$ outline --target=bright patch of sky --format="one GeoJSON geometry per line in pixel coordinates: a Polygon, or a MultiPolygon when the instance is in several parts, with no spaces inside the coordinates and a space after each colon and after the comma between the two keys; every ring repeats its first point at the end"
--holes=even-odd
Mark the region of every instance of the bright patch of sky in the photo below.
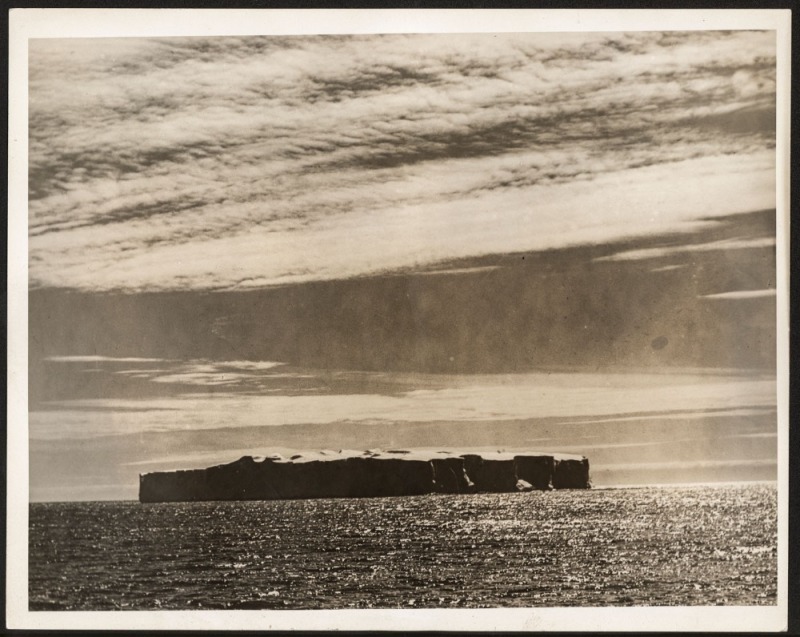
{"type": "Polygon", "coordinates": [[[391,395],[378,394],[258,395],[241,395],[234,393],[189,393],[145,400],[89,399],[51,402],[48,410],[30,412],[30,439],[89,439],[106,435],[248,427],[267,427],[295,424],[321,424],[347,421],[379,426],[390,426],[394,422],[462,422],[557,417],[603,416],[665,412],[675,409],[675,396],[680,395],[682,408],[697,410],[719,409],[732,410],[756,407],[774,407],[777,386],[774,378],[715,375],[667,374],[605,374],[538,373],[509,375],[465,377],[436,389],[414,389],[391,395]]]}

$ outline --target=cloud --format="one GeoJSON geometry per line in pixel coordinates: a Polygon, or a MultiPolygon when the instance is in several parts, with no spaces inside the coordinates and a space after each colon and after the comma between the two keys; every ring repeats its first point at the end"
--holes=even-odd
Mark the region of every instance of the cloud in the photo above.
{"type": "Polygon", "coordinates": [[[632,233],[649,234],[657,229],[680,227],[686,220],[774,206],[774,130],[765,124],[774,110],[774,35],[765,31],[604,34],[514,34],[74,40],[36,40],[30,46],[30,269],[32,284],[108,290],[256,287],[307,280],[344,277],[427,264],[454,257],[608,240],[632,233]],[[744,118],[749,125],[722,124],[744,118]]]}
{"type": "Polygon", "coordinates": [[[159,362],[165,361],[167,359],[155,358],[125,357],[113,357],[97,355],[63,355],[61,356],[49,356],[44,359],[53,362],[81,363],[90,362],[128,363],[136,363],[159,362]]]}
{"type": "Polygon", "coordinates": [[[114,371],[116,374],[161,384],[184,386],[219,387],[247,389],[252,388],[264,389],[264,381],[271,381],[277,378],[287,378],[291,380],[309,377],[298,374],[283,374],[263,373],[283,365],[279,362],[263,361],[210,361],[195,360],[177,363],[162,369],[126,369],[114,371]]]}
{"type": "Polygon", "coordinates": [[[53,271],[50,261],[32,261],[30,269],[34,282],[47,274],[49,285],[107,289],[160,289],[172,287],[222,288],[253,287],[340,278],[420,266],[426,263],[484,254],[543,249],[613,240],[623,237],[696,228],[695,218],[765,208],[772,203],[774,171],[764,166],[765,155],[752,158],[718,157],[633,169],[622,175],[601,175],[590,181],[507,189],[497,193],[473,192],[427,202],[405,201],[391,207],[376,207],[310,223],[305,228],[253,227],[246,233],[164,243],[147,249],[123,248],[136,237],[149,232],[150,222],[130,223],[122,236],[117,228],[95,227],[91,231],[43,235],[34,242],[59,260],[60,268],[53,271]],[[671,187],[676,177],[696,186],[689,194],[671,187]],[[708,188],[722,193],[716,200],[706,197],[708,188]],[[742,179],[739,171],[749,171],[749,178],[742,179]],[[87,250],[97,259],[86,260],[87,250]]]}
{"type": "Polygon", "coordinates": [[[426,276],[439,275],[446,275],[471,274],[479,272],[490,272],[499,269],[501,266],[480,266],[476,267],[456,268],[439,269],[435,269],[418,273],[426,276]]]}
{"type": "Polygon", "coordinates": [[[762,76],[749,70],[738,70],[732,74],[731,80],[737,95],[744,98],[748,98],[757,95],[762,94],[766,91],[775,90],[775,82],[773,78],[762,76]]]}
{"type": "MultiPolygon", "coordinates": [[[[641,423],[645,427],[650,422],[657,425],[664,421],[675,420],[685,422],[696,419],[726,418],[730,417],[751,416],[759,416],[766,412],[764,408],[758,409],[746,407],[733,407],[702,411],[689,411],[681,410],[675,413],[665,413],[641,414],[626,416],[616,416],[609,418],[595,418],[588,420],[565,422],[564,425],[577,424],[591,424],[633,422],[641,423]]],[[[771,411],[770,407],[766,407],[766,411],[771,411]]]]}
{"type": "MultiPolygon", "coordinates": [[[[722,250],[737,250],[767,248],[774,247],[776,242],[774,238],[768,237],[747,239],[729,239],[705,243],[649,248],[625,251],[603,257],[598,257],[594,261],[619,261],[652,259],[672,256],[678,254],[690,252],[704,252],[722,250]]],[[[663,271],[669,267],[653,271],[663,271]]]]}
{"type": "MultiPolygon", "coordinates": [[[[243,395],[232,392],[199,392],[143,400],[97,399],[54,401],[46,411],[32,411],[30,415],[30,437],[37,440],[88,439],[104,436],[153,432],[217,430],[236,427],[270,427],[294,424],[330,424],[347,421],[389,427],[398,422],[472,422],[484,420],[496,421],[554,417],[624,417],[625,413],[639,418],[649,413],[662,413],[674,409],[674,396],[680,395],[684,408],[695,410],[726,410],[735,415],[739,410],[775,406],[775,379],[675,372],[650,374],[537,373],[508,375],[447,377],[435,388],[408,387],[392,395],[373,393],[341,393],[309,395],[270,395],[262,390],[254,395],[243,395]],[[129,407],[141,407],[145,403],[150,409],[146,421],[129,407]]],[[[386,375],[377,378],[386,381],[386,375]]]]}
{"type": "Polygon", "coordinates": [[[698,298],[706,299],[735,300],[761,298],[768,298],[776,296],[776,291],[773,287],[768,289],[752,290],[739,290],[703,295],[698,298]]]}
{"type": "Polygon", "coordinates": [[[177,366],[165,373],[150,374],[148,380],[159,383],[185,385],[216,386],[244,385],[251,381],[258,381],[262,376],[261,372],[282,365],[282,363],[259,361],[223,361],[221,362],[191,362],[177,366]]]}

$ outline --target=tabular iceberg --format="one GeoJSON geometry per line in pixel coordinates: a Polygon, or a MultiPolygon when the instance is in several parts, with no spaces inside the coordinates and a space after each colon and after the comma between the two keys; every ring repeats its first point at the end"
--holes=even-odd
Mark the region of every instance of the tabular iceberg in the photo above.
{"type": "Polygon", "coordinates": [[[298,454],[288,458],[278,455],[263,457],[245,456],[234,462],[201,469],[140,474],[139,502],[166,502],[232,500],[259,500],[422,495],[434,493],[489,493],[557,489],[584,489],[590,487],[588,459],[582,456],[528,452],[476,452],[400,450],[322,451],[298,454]]]}

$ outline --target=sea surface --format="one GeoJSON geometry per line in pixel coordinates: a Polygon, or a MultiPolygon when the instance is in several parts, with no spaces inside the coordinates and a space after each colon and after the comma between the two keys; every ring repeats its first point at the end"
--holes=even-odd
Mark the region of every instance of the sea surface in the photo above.
{"type": "Polygon", "coordinates": [[[396,498],[154,504],[128,502],[36,503],[30,505],[30,610],[291,609],[677,605],[775,605],[777,589],[777,491],[774,484],[755,484],[679,486],[540,492],[518,494],[434,495],[396,498]]]}

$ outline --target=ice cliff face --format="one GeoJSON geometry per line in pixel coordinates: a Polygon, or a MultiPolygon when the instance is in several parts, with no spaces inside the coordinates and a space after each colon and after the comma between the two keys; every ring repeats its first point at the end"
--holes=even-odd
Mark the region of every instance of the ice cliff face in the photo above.
{"type": "Polygon", "coordinates": [[[255,500],[397,496],[442,493],[509,492],[569,488],[589,488],[589,463],[585,457],[560,454],[482,452],[461,454],[450,451],[327,451],[299,454],[288,459],[281,456],[262,458],[245,456],[234,462],[203,469],[140,474],[139,502],[161,502],[227,500],[255,500]]]}

